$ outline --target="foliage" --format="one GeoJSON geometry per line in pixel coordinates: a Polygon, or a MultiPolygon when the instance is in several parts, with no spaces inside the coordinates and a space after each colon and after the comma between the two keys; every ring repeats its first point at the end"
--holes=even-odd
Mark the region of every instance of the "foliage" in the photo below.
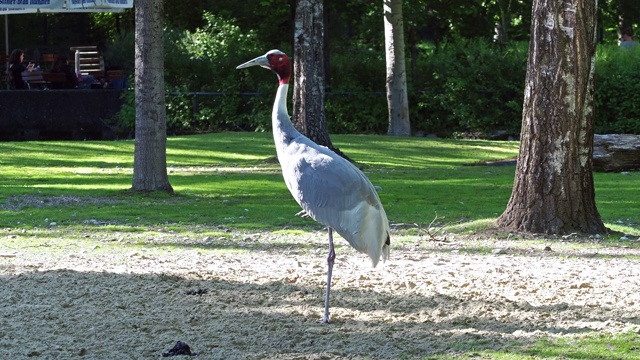
{"type": "Polygon", "coordinates": [[[640,46],[630,49],[624,49],[613,46],[600,46],[597,51],[595,103],[596,133],[623,133],[640,134],[640,46]]]}
{"type": "MultiPolygon", "coordinates": [[[[269,118],[270,106],[257,108],[266,109],[258,118],[252,110],[242,111],[238,109],[247,107],[246,101],[239,95],[243,89],[243,83],[238,81],[238,73],[234,68],[240,63],[237,59],[248,54],[256,54],[264,52],[259,50],[254,32],[243,33],[233,20],[227,19],[205,12],[203,16],[206,25],[192,32],[187,30],[165,29],[165,82],[168,94],[166,99],[167,113],[167,128],[169,134],[178,134],[187,132],[264,129],[269,118]]],[[[108,47],[108,58],[126,70],[133,68],[133,57],[132,53],[134,38],[131,34],[124,34],[108,47]]],[[[118,123],[132,131],[135,119],[133,92],[127,92],[123,95],[127,98],[118,118],[118,123]]]]}
{"type": "Polygon", "coordinates": [[[515,134],[519,133],[526,68],[527,49],[523,43],[513,43],[505,47],[499,47],[484,40],[460,40],[455,43],[447,43],[439,50],[421,61],[419,71],[425,78],[423,83],[416,90],[417,112],[413,113],[412,126],[414,130],[443,134],[449,134],[453,131],[485,132],[500,129],[515,134]]]}
{"type": "MultiPolygon", "coordinates": [[[[234,66],[263,53],[252,33],[242,34],[233,21],[207,14],[208,25],[194,32],[167,30],[165,38],[166,55],[165,74],[168,92],[167,101],[169,134],[177,134],[210,131],[264,131],[270,129],[270,114],[275,87],[273,74],[256,69],[237,71],[234,66]],[[192,94],[206,91],[212,94],[192,94]]],[[[412,128],[414,132],[433,133],[446,137],[465,132],[488,133],[499,129],[517,137],[520,130],[528,43],[514,43],[502,46],[481,39],[461,40],[442,44],[438,50],[427,46],[420,50],[416,71],[408,77],[412,128]]],[[[385,92],[385,61],[382,53],[372,49],[354,48],[345,54],[334,54],[331,58],[331,88],[327,92],[326,111],[330,133],[385,133],[388,125],[385,92]]],[[[622,51],[616,46],[600,45],[598,49],[596,71],[596,133],[640,133],[639,95],[640,49],[622,51]]],[[[120,116],[125,127],[134,125],[134,111],[126,108],[134,104],[132,100],[127,102],[120,116]]],[[[124,35],[121,42],[108,47],[115,53],[125,54],[134,38],[124,35]]]]}
{"type": "Polygon", "coordinates": [[[637,0],[605,0],[598,2],[599,14],[598,22],[602,32],[602,40],[607,44],[617,44],[620,36],[619,29],[621,21],[626,26],[630,26],[638,35],[638,24],[640,21],[640,9],[637,0]]]}
{"type": "Polygon", "coordinates": [[[377,51],[360,49],[360,51],[353,49],[350,53],[343,55],[334,55],[331,60],[331,91],[327,92],[326,107],[326,115],[330,133],[385,133],[387,125],[387,104],[385,94],[385,62],[384,55],[377,51]]]}
{"type": "Polygon", "coordinates": [[[135,104],[135,95],[133,90],[125,90],[120,95],[120,99],[123,100],[123,105],[120,110],[113,119],[108,119],[107,121],[114,130],[120,139],[134,138],[135,120],[136,113],[135,104]]]}
{"type": "Polygon", "coordinates": [[[196,129],[211,131],[248,129],[249,125],[256,129],[262,125],[253,123],[250,116],[236,116],[243,100],[239,95],[242,85],[238,80],[236,67],[239,63],[237,59],[248,54],[258,54],[264,51],[259,48],[254,31],[244,33],[232,20],[205,12],[203,18],[206,24],[192,32],[186,31],[182,33],[183,36],[172,39],[173,50],[177,52],[174,56],[168,55],[166,67],[170,84],[181,84],[181,91],[221,93],[218,97],[198,98],[199,111],[193,114],[193,121],[188,121],[188,116],[183,113],[173,113],[173,118],[180,118],[196,129]]]}
{"type": "Polygon", "coordinates": [[[386,98],[384,92],[371,93],[356,90],[344,92],[339,91],[329,94],[325,104],[327,121],[330,133],[341,133],[386,134],[388,124],[387,119],[388,114],[386,98]]]}
{"type": "Polygon", "coordinates": [[[134,22],[134,10],[129,10],[121,13],[102,12],[89,13],[90,18],[90,22],[88,25],[89,31],[86,31],[95,35],[100,35],[96,43],[106,44],[110,39],[114,39],[126,33],[133,33],[126,27],[121,27],[122,22],[134,22]]]}
{"type": "Polygon", "coordinates": [[[133,74],[135,69],[135,48],[134,50],[135,34],[133,31],[129,31],[117,35],[106,47],[104,54],[106,61],[105,65],[107,68],[124,70],[125,74],[133,74]]]}

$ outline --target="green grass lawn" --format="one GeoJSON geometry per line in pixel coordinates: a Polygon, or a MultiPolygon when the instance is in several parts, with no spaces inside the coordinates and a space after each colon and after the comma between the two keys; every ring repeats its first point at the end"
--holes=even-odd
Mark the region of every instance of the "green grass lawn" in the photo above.
{"type": "MultiPolygon", "coordinates": [[[[547,339],[539,340],[532,344],[524,347],[520,344],[514,344],[512,349],[496,351],[467,351],[463,354],[452,357],[458,359],[497,359],[501,360],[532,359],[574,359],[627,360],[638,359],[640,355],[640,335],[636,332],[629,332],[620,335],[596,334],[581,335],[570,339],[547,339]]],[[[439,360],[452,359],[451,355],[447,354],[446,356],[435,356],[427,359],[439,360]]]]}
{"type": "MultiPolygon", "coordinates": [[[[144,227],[160,224],[191,225],[227,225],[243,230],[256,229],[277,229],[286,226],[317,226],[313,221],[292,216],[300,209],[286,189],[280,174],[270,133],[223,133],[169,138],[167,156],[170,181],[176,192],[176,197],[159,194],[146,196],[128,194],[132,179],[133,141],[99,142],[16,142],[0,143],[0,216],[0,227],[41,227],[54,222],[59,226],[86,225],[89,221],[123,226],[144,227]]],[[[436,215],[442,223],[485,224],[503,213],[511,192],[514,173],[514,166],[469,166],[480,161],[514,158],[517,154],[518,143],[477,140],[449,140],[379,136],[333,135],[334,144],[356,161],[375,185],[383,187],[379,193],[391,223],[428,226],[436,215]]],[[[597,205],[604,222],[610,229],[640,236],[640,175],[636,172],[628,174],[610,173],[595,173],[597,205]]]]}

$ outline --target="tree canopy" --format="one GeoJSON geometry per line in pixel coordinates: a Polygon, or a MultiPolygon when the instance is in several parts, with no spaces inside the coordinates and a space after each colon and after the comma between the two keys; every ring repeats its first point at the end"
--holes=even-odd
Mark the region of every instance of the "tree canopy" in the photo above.
{"type": "MultiPolygon", "coordinates": [[[[500,32],[506,34],[506,41],[528,40],[531,21],[531,0],[404,0],[405,32],[421,42],[426,41],[437,43],[463,38],[467,39],[478,38],[495,39],[500,32]]],[[[233,18],[244,32],[254,31],[258,36],[258,41],[266,47],[281,47],[288,51],[282,44],[291,45],[290,37],[293,30],[293,15],[292,8],[296,2],[291,0],[269,0],[221,1],[211,2],[195,0],[185,0],[178,2],[165,1],[165,24],[167,28],[194,31],[207,25],[202,15],[205,11],[224,18],[233,18]]],[[[9,15],[9,30],[11,47],[30,49],[38,47],[66,47],[76,45],[87,45],[113,41],[118,34],[134,30],[133,9],[120,14],[102,13],[76,13],[72,14],[48,13],[9,15]]],[[[350,48],[355,44],[377,48],[384,46],[382,10],[377,2],[326,0],[325,7],[329,14],[329,35],[332,51],[339,51],[350,48]]],[[[640,7],[634,0],[599,0],[599,26],[604,42],[617,42],[620,20],[636,28],[640,19],[640,7]]],[[[4,26],[0,31],[4,37],[4,26]]]]}
{"type": "MultiPolygon", "coordinates": [[[[530,0],[403,0],[403,8],[408,97],[412,133],[431,133],[443,136],[501,130],[514,137],[519,133],[532,8],[530,0]]],[[[269,94],[271,90],[267,72],[252,80],[232,69],[241,62],[275,47],[293,55],[294,0],[201,1],[185,0],[180,2],[165,2],[164,23],[165,85],[171,96],[167,98],[168,134],[199,131],[244,130],[259,131],[269,129],[268,114],[257,109],[269,109],[269,97],[237,96],[195,98],[185,93],[206,92],[232,94],[269,94]]],[[[385,63],[383,9],[378,2],[325,0],[324,9],[327,14],[328,54],[326,110],[329,132],[386,133],[388,129],[386,104],[382,95],[385,89],[385,63]]],[[[133,33],[135,22],[132,10],[117,14],[31,14],[9,15],[10,48],[24,48],[28,61],[43,53],[68,51],[70,46],[104,44],[106,67],[124,69],[130,76],[134,69],[133,33]]],[[[638,27],[640,8],[631,0],[603,0],[598,2],[598,49],[612,49],[598,58],[602,63],[597,66],[597,97],[596,132],[640,133],[640,122],[634,107],[637,82],[632,82],[640,62],[616,53],[620,25],[638,27]],[[628,94],[623,103],[619,99],[621,90],[628,94]]],[[[134,123],[132,107],[125,106],[118,121],[130,134],[134,123]]]]}

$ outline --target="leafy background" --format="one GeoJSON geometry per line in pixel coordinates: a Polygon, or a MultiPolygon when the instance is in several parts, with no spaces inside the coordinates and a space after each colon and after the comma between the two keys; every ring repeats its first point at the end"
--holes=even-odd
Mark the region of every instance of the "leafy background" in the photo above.
{"type": "MultiPolygon", "coordinates": [[[[405,0],[404,5],[405,36],[412,130],[417,134],[434,134],[443,137],[500,135],[514,138],[519,135],[530,26],[531,1],[523,0],[476,1],[460,0],[405,0]],[[496,38],[496,31],[505,35],[496,38]]],[[[244,130],[253,131],[268,131],[271,101],[275,88],[272,74],[254,69],[237,71],[234,66],[276,47],[292,55],[293,17],[292,2],[287,0],[259,0],[206,2],[195,0],[185,0],[178,2],[165,2],[165,75],[167,90],[168,123],[170,134],[244,130]]],[[[325,0],[329,45],[330,72],[327,82],[327,119],[331,133],[384,134],[387,128],[382,4],[376,2],[325,0]]],[[[120,14],[32,14],[9,16],[8,28],[12,47],[24,48],[28,57],[37,59],[44,51],[65,52],[71,46],[96,44],[103,48],[107,68],[122,68],[130,77],[134,72],[134,11],[126,11],[120,14]]],[[[600,133],[640,133],[637,104],[640,91],[640,54],[636,51],[620,51],[617,46],[619,17],[636,28],[640,18],[640,9],[634,1],[624,0],[599,0],[596,90],[596,131],[600,133]]],[[[133,93],[126,92],[126,105],[111,123],[117,126],[122,138],[131,136],[134,122],[133,93]]]]}

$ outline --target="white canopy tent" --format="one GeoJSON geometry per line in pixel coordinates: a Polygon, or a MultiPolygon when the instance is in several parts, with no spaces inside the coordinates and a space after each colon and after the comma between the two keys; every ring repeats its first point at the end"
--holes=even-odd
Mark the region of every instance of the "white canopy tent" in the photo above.
{"type": "Polygon", "coordinates": [[[0,11],[6,14],[28,13],[39,12],[56,12],[86,10],[90,11],[103,10],[110,11],[116,9],[124,9],[133,7],[133,0],[0,0],[0,11]]]}
{"type": "Polygon", "coordinates": [[[0,0],[0,15],[5,14],[5,53],[9,54],[8,14],[45,13],[63,13],[86,12],[120,12],[128,8],[133,8],[134,0],[0,0]]]}

